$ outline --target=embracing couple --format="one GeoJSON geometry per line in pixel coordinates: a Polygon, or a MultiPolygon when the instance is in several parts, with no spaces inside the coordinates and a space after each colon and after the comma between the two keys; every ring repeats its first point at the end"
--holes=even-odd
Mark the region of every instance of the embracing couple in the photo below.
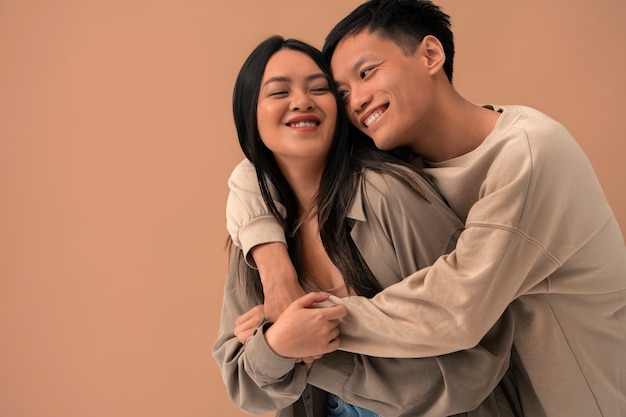
{"type": "Polygon", "coordinates": [[[232,172],[227,210],[228,228],[233,244],[219,334],[213,350],[231,400],[246,413],[259,414],[277,410],[279,416],[580,416],[626,416],[626,250],[621,232],[589,161],[564,126],[538,111],[524,106],[476,105],[457,93],[452,85],[454,44],[449,18],[438,6],[424,0],[371,0],[358,7],[331,30],[321,52],[301,41],[273,36],[257,46],[240,69],[233,93],[233,112],[239,141],[246,159],[232,172]]]}

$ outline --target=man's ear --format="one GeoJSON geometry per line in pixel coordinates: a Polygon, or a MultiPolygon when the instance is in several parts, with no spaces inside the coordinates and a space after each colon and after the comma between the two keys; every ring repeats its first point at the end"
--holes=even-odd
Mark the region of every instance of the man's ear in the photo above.
{"type": "Polygon", "coordinates": [[[431,35],[425,36],[420,44],[420,48],[425,59],[426,64],[430,74],[433,75],[439,71],[440,71],[444,64],[446,58],[443,46],[437,38],[431,35]]]}

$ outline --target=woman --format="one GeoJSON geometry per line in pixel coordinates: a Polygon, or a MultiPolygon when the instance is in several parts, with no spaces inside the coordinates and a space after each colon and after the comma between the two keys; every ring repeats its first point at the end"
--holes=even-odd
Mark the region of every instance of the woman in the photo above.
{"type": "Polygon", "coordinates": [[[233,98],[233,111],[241,148],[253,167],[246,161],[244,169],[256,169],[265,203],[283,226],[288,239],[289,252],[304,288],[312,292],[297,300],[272,324],[262,319],[263,290],[256,270],[247,264],[240,250],[235,249],[226,285],[219,337],[213,350],[232,401],[248,413],[262,413],[278,409],[280,416],[377,415],[367,410],[353,407],[307,383],[319,376],[317,387],[332,379],[332,367],[347,354],[355,364],[355,385],[343,395],[386,415],[438,412],[446,415],[478,408],[474,415],[508,415],[493,393],[481,404],[465,404],[462,399],[479,385],[486,392],[481,400],[491,393],[506,370],[512,335],[508,322],[497,328],[498,349],[481,347],[440,358],[410,359],[392,362],[339,352],[324,356],[312,364],[299,358],[319,358],[339,347],[338,320],[346,314],[344,306],[314,308],[331,293],[337,296],[361,295],[370,296],[411,272],[430,264],[440,255],[450,250],[462,225],[423,177],[413,168],[379,151],[364,137],[350,130],[326,62],[317,49],[298,41],[272,37],[260,44],[246,60],[236,81],[233,98]],[[467,386],[467,368],[484,378],[486,382],[467,386]],[[235,332],[238,323],[254,321],[254,333],[244,324],[235,332]],[[407,390],[407,377],[420,382],[407,390]],[[364,385],[359,378],[383,383],[364,385]],[[378,282],[376,276],[387,276],[388,282],[378,282]],[[392,378],[380,371],[394,369],[392,378]]]}

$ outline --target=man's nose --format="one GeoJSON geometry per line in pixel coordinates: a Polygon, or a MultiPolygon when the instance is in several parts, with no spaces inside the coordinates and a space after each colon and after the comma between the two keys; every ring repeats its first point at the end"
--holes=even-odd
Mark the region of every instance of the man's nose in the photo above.
{"type": "Polygon", "coordinates": [[[370,93],[366,89],[360,88],[356,88],[351,90],[350,95],[350,106],[351,110],[358,113],[366,107],[370,103],[372,98],[370,93]]]}

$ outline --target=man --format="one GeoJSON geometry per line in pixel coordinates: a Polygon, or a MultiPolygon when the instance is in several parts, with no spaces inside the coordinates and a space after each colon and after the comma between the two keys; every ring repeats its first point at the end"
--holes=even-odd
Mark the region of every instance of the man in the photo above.
{"type": "MultiPolygon", "coordinates": [[[[448,17],[428,1],[370,1],[357,8],[331,31],[324,46],[352,123],[385,151],[406,146],[425,160],[425,169],[465,226],[454,251],[369,300],[358,296],[343,300],[349,311],[341,326],[341,349],[370,355],[392,357],[420,357],[440,355],[475,346],[507,308],[512,312],[516,322],[512,360],[514,382],[525,416],[609,416],[626,415],[626,251],[622,234],[587,158],[564,127],[536,110],[521,106],[477,106],[456,93],[451,83],[454,49],[448,17]]],[[[230,183],[233,196],[229,201],[229,229],[245,250],[251,250],[262,277],[266,295],[266,315],[275,315],[301,291],[284,255],[285,249],[282,243],[279,230],[265,217],[250,214],[249,206],[258,207],[249,193],[254,180],[233,173],[230,183]]]]}

